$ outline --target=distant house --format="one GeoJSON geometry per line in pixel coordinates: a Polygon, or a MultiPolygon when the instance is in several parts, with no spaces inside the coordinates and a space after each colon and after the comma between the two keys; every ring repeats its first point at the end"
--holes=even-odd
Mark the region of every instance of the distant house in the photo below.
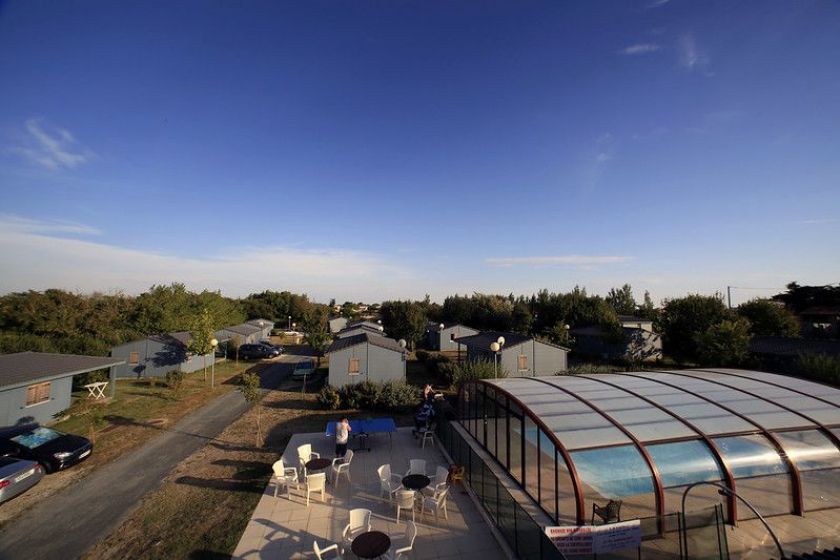
{"type": "Polygon", "coordinates": [[[651,330],[635,327],[622,327],[623,336],[621,340],[613,340],[598,326],[590,326],[572,329],[570,333],[575,341],[574,352],[603,359],[622,359],[636,361],[654,361],[662,358],[662,343],[660,335],[651,330]]]}
{"type": "Polygon", "coordinates": [[[359,323],[347,327],[336,333],[336,338],[345,338],[355,336],[359,334],[369,334],[373,336],[385,336],[385,333],[380,325],[375,325],[375,327],[368,326],[373,323],[359,323]]]}
{"type": "Polygon", "coordinates": [[[348,322],[347,318],[339,316],[329,319],[329,327],[330,333],[335,334],[347,327],[348,322]]]}
{"type": "Polygon", "coordinates": [[[427,332],[427,342],[429,349],[437,351],[454,351],[459,350],[459,344],[455,341],[458,338],[479,334],[480,331],[467,326],[455,323],[450,325],[430,323],[427,332]]]}
{"type": "Polygon", "coordinates": [[[404,381],[406,372],[406,350],[396,341],[386,337],[365,332],[357,335],[336,339],[327,351],[329,358],[329,368],[328,383],[336,388],[368,380],[376,382],[395,381],[404,381]]]}
{"type": "Polygon", "coordinates": [[[264,338],[264,328],[247,323],[223,328],[217,331],[217,339],[231,341],[236,339],[239,344],[255,343],[264,338]]]}
{"type": "Polygon", "coordinates": [[[803,336],[834,338],[840,337],[840,306],[834,305],[828,306],[817,306],[806,308],[798,314],[799,319],[803,336]]]}
{"type": "Polygon", "coordinates": [[[352,328],[362,326],[367,327],[371,329],[377,329],[377,330],[381,328],[381,323],[375,323],[371,321],[356,321],[348,324],[345,328],[352,328]]]}
{"type": "Polygon", "coordinates": [[[623,328],[634,328],[651,332],[653,332],[653,320],[641,317],[630,315],[619,315],[618,318],[620,323],[623,328]]]}
{"type": "Polygon", "coordinates": [[[192,355],[188,349],[192,338],[189,332],[174,332],[162,335],[154,335],[138,340],[116,346],[111,349],[111,357],[125,361],[120,365],[115,367],[115,375],[120,378],[141,377],[163,377],[169,372],[174,370],[190,373],[196,371],[212,364],[215,358],[212,352],[205,355],[192,355]]]}
{"type": "Polygon", "coordinates": [[[80,355],[28,352],[0,355],[0,427],[10,427],[15,425],[35,423],[44,424],[53,421],[53,415],[70,407],[73,376],[103,369],[110,369],[110,387],[112,397],[114,388],[114,368],[122,364],[122,359],[80,355]]]}
{"type": "Polygon", "coordinates": [[[494,354],[489,347],[501,336],[506,340],[499,353],[498,361],[500,370],[504,370],[512,377],[553,375],[558,372],[567,370],[567,360],[569,349],[558,345],[537,340],[532,337],[510,332],[487,331],[474,335],[459,338],[455,341],[467,347],[467,360],[483,360],[494,361],[494,354]]]}
{"type": "Polygon", "coordinates": [[[267,319],[259,318],[246,321],[245,325],[250,325],[258,328],[262,331],[258,339],[259,340],[265,339],[265,340],[269,339],[271,333],[274,328],[275,324],[274,322],[267,319]]]}

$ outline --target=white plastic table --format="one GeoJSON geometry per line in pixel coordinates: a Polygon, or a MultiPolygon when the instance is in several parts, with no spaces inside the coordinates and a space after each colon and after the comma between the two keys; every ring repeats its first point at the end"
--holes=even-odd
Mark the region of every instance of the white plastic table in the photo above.
{"type": "Polygon", "coordinates": [[[108,384],[108,382],[95,382],[82,386],[88,389],[90,395],[95,399],[105,399],[104,391],[108,384]]]}

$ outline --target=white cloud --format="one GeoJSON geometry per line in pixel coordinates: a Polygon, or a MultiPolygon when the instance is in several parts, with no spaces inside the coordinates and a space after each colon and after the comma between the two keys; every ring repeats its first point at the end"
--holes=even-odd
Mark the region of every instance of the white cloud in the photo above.
{"type": "Polygon", "coordinates": [[[24,145],[14,147],[13,151],[24,156],[30,161],[49,170],[71,169],[88,162],[95,157],[94,153],[80,144],[69,130],[62,128],[45,126],[41,118],[30,118],[25,122],[26,138],[24,145]]]}
{"type": "Polygon", "coordinates": [[[13,216],[0,216],[0,260],[7,264],[0,280],[0,293],[33,289],[40,290],[55,287],[86,292],[96,291],[138,293],[148,289],[152,284],[182,282],[192,289],[220,290],[228,295],[239,296],[280,286],[322,299],[349,292],[359,298],[379,299],[399,296],[398,291],[411,282],[411,276],[406,270],[388,263],[379,255],[344,249],[306,249],[275,246],[214,249],[211,245],[199,256],[184,257],[156,251],[131,249],[112,244],[72,238],[69,234],[98,233],[97,229],[78,224],[42,222],[13,216]]]}
{"type": "Polygon", "coordinates": [[[698,70],[702,71],[704,75],[712,77],[713,73],[708,71],[707,67],[710,61],[704,50],[698,44],[692,33],[687,33],[680,36],[678,43],[679,57],[679,64],[683,67],[691,71],[698,70]]]}
{"type": "Polygon", "coordinates": [[[51,221],[35,220],[19,216],[8,214],[0,214],[0,234],[4,233],[13,232],[39,234],[58,234],[97,235],[102,234],[100,230],[91,226],[74,222],[58,220],[59,221],[51,221]]]}
{"type": "Polygon", "coordinates": [[[648,3],[646,7],[650,9],[661,7],[670,2],[670,0],[652,0],[652,1],[648,3]]]}
{"type": "Polygon", "coordinates": [[[611,158],[612,160],[612,155],[605,152],[601,152],[596,155],[596,162],[601,163],[608,162],[611,158]]]}
{"type": "Polygon", "coordinates": [[[619,51],[620,54],[629,55],[639,55],[652,53],[657,51],[661,48],[659,45],[650,43],[645,43],[641,44],[635,44],[624,48],[619,51]]]}
{"type": "Polygon", "coordinates": [[[565,266],[588,267],[599,265],[622,263],[632,260],[634,257],[626,256],[571,255],[562,255],[558,256],[505,257],[497,258],[487,258],[484,262],[491,265],[507,267],[514,266],[565,266]]]}

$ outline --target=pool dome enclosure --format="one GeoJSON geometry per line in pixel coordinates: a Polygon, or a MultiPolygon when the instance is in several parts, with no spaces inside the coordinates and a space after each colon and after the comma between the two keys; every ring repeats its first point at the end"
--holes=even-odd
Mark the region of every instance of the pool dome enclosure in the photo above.
{"type": "MultiPolygon", "coordinates": [[[[723,484],[753,504],[763,516],[803,513],[840,506],[840,390],[821,384],[769,373],[731,369],[690,370],[511,378],[465,383],[460,394],[460,423],[557,525],[582,525],[590,523],[594,504],[603,506],[610,500],[621,500],[621,519],[664,517],[680,510],[683,494],[690,485],[701,481],[723,484]]],[[[724,497],[713,485],[702,485],[690,490],[687,511],[722,503],[729,523],[755,516],[732,496],[724,497]]]]}

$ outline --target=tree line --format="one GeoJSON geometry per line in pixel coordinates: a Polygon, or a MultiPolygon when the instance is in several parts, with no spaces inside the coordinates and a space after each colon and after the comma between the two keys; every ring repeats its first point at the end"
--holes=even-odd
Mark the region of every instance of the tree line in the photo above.
{"type": "Polygon", "coordinates": [[[620,315],[631,315],[653,321],[655,331],[662,335],[664,352],[678,362],[723,365],[741,363],[747,355],[750,338],[755,335],[799,336],[799,324],[795,316],[783,303],[787,297],[796,299],[798,287],[795,283],[775,299],[756,299],[729,310],[720,294],[710,296],[695,294],[665,300],[660,307],[656,307],[647,291],[641,302],[636,301],[631,286],[627,284],[610,290],[606,296],[589,295],[584,287],[576,287],[568,292],[553,292],[542,290],[530,296],[475,294],[448,296],[441,305],[431,302],[428,296],[422,301],[386,301],[381,305],[382,322],[389,336],[405,339],[412,347],[421,340],[430,325],[460,323],[482,330],[510,331],[525,334],[559,344],[574,347],[573,331],[576,327],[598,326],[606,336],[615,340],[623,339],[620,315]]]}
{"type": "MultiPolygon", "coordinates": [[[[328,314],[326,306],[310,302],[305,294],[267,291],[242,298],[231,298],[214,291],[192,292],[182,284],[174,283],[169,285],[155,285],[138,296],[96,293],[85,295],[57,289],[11,293],[0,297],[0,353],[32,351],[107,355],[111,347],[150,335],[181,331],[207,333],[257,317],[276,321],[281,328],[291,315],[293,322],[310,323],[313,329],[326,324],[328,314]]],[[[204,345],[210,344],[205,333],[199,337],[204,345]]]]}

